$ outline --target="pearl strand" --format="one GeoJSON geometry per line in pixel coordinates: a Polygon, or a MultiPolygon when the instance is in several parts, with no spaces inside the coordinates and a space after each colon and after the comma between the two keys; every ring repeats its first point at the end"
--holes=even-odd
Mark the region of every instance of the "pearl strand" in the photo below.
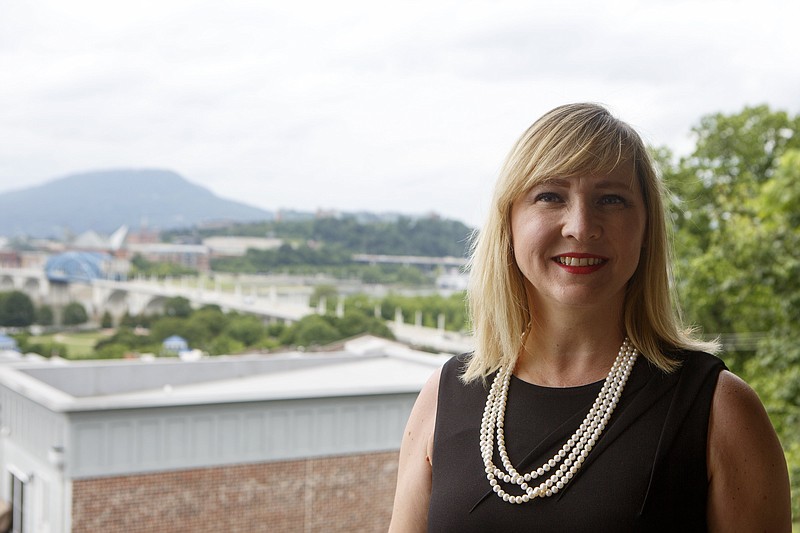
{"type": "Polygon", "coordinates": [[[578,428],[554,456],[539,467],[521,475],[513,466],[507,454],[505,443],[504,422],[509,386],[513,365],[498,371],[489,391],[481,424],[480,439],[481,454],[484,462],[487,479],[494,492],[505,501],[514,504],[525,503],[538,497],[549,497],[559,492],[576,474],[599,439],[618,402],[637,357],[638,353],[626,337],[593,405],[578,428]],[[509,494],[501,487],[501,483],[517,485],[524,493],[519,495],[509,494]],[[493,464],[495,430],[497,437],[497,447],[504,471],[493,464]],[[530,482],[548,476],[546,480],[535,486],[529,486],[530,482]]]}

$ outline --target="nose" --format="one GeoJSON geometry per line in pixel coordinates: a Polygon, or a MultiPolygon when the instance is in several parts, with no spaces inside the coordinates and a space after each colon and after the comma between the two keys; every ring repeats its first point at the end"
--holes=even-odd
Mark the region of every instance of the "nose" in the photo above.
{"type": "Polygon", "coordinates": [[[602,234],[602,225],[597,213],[595,213],[591,207],[582,202],[576,202],[569,207],[565,212],[562,228],[562,235],[568,238],[572,238],[580,242],[584,242],[599,238],[602,234]]]}

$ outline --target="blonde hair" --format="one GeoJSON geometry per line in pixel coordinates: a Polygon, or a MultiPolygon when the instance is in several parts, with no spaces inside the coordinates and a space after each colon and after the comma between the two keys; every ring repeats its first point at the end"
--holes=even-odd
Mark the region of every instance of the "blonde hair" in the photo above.
{"type": "Polygon", "coordinates": [[[521,344],[521,337],[532,320],[523,277],[513,256],[510,223],[511,208],[514,201],[536,184],[549,178],[591,174],[608,174],[623,163],[630,164],[641,188],[647,216],[643,250],[638,267],[628,283],[624,308],[624,326],[626,334],[643,355],[656,366],[669,373],[679,365],[670,352],[683,349],[717,352],[717,343],[698,340],[681,325],[679,310],[673,303],[670,284],[671,278],[670,256],[663,198],[663,186],[641,138],[629,125],[614,117],[603,106],[583,103],[560,106],[547,113],[526,130],[513,147],[500,172],[485,225],[473,240],[467,298],[475,342],[475,351],[470,358],[462,378],[466,382],[486,377],[500,367],[514,364],[521,344]]]}

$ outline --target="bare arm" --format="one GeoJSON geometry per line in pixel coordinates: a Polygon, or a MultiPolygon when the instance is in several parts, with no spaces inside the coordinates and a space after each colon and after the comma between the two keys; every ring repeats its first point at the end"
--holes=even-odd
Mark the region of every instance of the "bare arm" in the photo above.
{"type": "Polygon", "coordinates": [[[708,518],[709,530],[713,532],[790,532],[792,527],[789,481],[784,453],[765,410],[756,393],[743,381],[730,372],[722,371],[714,394],[709,424],[708,455],[709,483],[708,518]]]}
{"type": "Polygon", "coordinates": [[[432,446],[437,403],[439,379],[441,370],[437,370],[429,379],[418,396],[407,423],[401,445],[399,463],[397,484],[391,522],[389,529],[391,533],[425,532],[427,528],[427,518],[431,487],[432,446]]]}

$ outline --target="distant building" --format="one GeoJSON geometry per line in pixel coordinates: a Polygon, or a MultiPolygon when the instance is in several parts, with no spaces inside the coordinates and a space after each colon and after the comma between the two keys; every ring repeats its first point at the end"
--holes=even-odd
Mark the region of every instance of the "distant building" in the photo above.
{"type": "Polygon", "coordinates": [[[157,243],[160,242],[160,235],[159,231],[142,226],[137,230],[133,230],[129,231],[126,237],[126,241],[127,245],[134,244],[157,243]]]}
{"type": "Polygon", "coordinates": [[[0,267],[7,268],[20,268],[22,263],[21,262],[20,254],[17,251],[11,250],[0,249],[0,267]]]}
{"type": "Polygon", "coordinates": [[[139,254],[147,260],[153,262],[162,262],[176,264],[202,272],[209,272],[209,258],[210,254],[207,246],[201,245],[181,244],[159,243],[145,243],[143,244],[128,244],[127,249],[130,256],[139,254]]]}
{"type": "Polygon", "coordinates": [[[265,250],[269,250],[278,248],[284,243],[283,239],[271,238],[241,237],[229,236],[216,236],[203,239],[202,244],[208,248],[212,256],[244,256],[248,249],[265,250]]]}
{"type": "Polygon", "coordinates": [[[145,532],[358,531],[385,531],[390,519],[400,441],[407,417],[423,383],[447,357],[422,353],[383,339],[364,337],[346,343],[341,351],[318,354],[289,353],[281,355],[207,358],[193,363],[171,360],[15,363],[0,367],[0,498],[15,504],[14,513],[23,531],[131,533],[145,532]]]}
{"type": "MultiPolygon", "coordinates": [[[[27,251],[23,252],[20,252],[20,262],[19,267],[25,269],[34,269],[43,268],[50,257],[52,253],[40,251],[27,251]]],[[[63,250],[53,246],[52,251],[54,253],[59,253],[63,250]]]]}

